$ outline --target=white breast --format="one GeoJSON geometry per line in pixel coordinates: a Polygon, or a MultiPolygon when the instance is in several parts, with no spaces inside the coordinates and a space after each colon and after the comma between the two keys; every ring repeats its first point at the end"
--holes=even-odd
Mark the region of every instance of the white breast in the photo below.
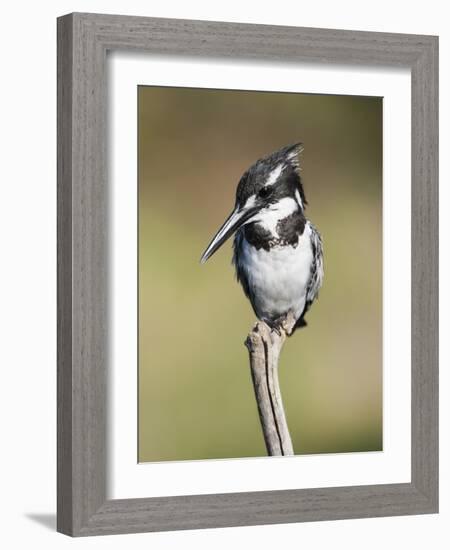
{"type": "Polygon", "coordinates": [[[310,236],[311,230],[308,222],[296,247],[290,246],[274,246],[268,251],[261,249],[257,249],[251,245],[243,237],[239,257],[239,265],[244,272],[247,280],[254,308],[259,318],[268,320],[273,319],[292,311],[295,317],[299,318],[303,311],[305,305],[307,285],[310,278],[313,255],[310,236]]]}

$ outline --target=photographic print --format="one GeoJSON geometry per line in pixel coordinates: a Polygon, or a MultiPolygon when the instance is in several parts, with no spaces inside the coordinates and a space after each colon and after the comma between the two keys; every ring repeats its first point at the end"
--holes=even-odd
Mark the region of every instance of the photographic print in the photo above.
{"type": "Polygon", "coordinates": [[[382,98],[273,92],[138,86],[139,313],[138,462],[150,462],[256,457],[276,455],[382,451],[382,98]]]}

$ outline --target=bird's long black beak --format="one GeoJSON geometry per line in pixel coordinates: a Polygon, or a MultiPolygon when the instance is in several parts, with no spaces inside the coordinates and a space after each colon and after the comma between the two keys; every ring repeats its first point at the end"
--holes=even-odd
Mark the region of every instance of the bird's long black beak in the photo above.
{"type": "Polygon", "coordinates": [[[258,208],[252,207],[244,207],[240,209],[236,207],[226,220],[214,237],[204,252],[200,260],[202,264],[206,262],[220,247],[225,241],[258,211],[258,208]]]}

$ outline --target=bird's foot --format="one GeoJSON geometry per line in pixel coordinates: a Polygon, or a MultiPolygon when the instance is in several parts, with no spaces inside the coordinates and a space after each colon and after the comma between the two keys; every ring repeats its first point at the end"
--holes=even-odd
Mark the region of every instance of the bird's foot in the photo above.
{"type": "Polygon", "coordinates": [[[270,329],[273,333],[274,332],[279,336],[281,336],[282,331],[281,324],[278,324],[276,321],[271,327],[270,325],[270,329]]]}
{"type": "Polygon", "coordinates": [[[296,324],[296,320],[293,313],[292,312],[288,312],[283,321],[283,329],[287,335],[287,336],[291,336],[295,330],[296,324]]]}
{"type": "Polygon", "coordinates": [[[288,336],[291,336],[294,331],[296,327],[296,320],[292,312],[287,313],[282,315],[274,320],[269,322],[265,321],[270,328],[272,332],[274,332],[279,336],[281,336],[283,332],[288,336]]]}

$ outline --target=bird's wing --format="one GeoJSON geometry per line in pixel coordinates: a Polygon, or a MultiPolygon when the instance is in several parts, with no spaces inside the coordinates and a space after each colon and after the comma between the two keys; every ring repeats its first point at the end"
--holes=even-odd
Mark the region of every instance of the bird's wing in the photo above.
{"type": "Polygon", "coordinates": [[[319,290],[322,285],[324,273],[323,262],[323,248],[321,236],[316,227],[310,223],[311,235],[311,242],[313,253],[313,261],[311,267],[310,277],[307,288],[306,300],[308,307],[318,296],[319,290]]]}
{"type": "Polygon", "coordinates": [[[245,294],[250,300],[252,303],[252,298],[250,292],[247,276],[244,269],[239,261],[239,258],[241,253],[240,249],[242,245],[242,241],[243,237],[241,230],[238,230],[235,235],[233,243],[233,258],[232,263],[234,264],[236,273],[236,277],[238,281],[241,285],[243,289],[245,294]]]}

